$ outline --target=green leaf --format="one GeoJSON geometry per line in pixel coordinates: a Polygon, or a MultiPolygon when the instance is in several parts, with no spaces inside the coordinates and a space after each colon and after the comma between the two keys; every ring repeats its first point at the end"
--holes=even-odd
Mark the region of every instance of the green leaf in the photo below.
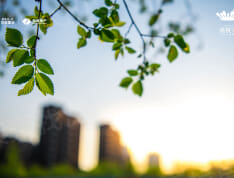
{"type": "Polygon", "coordinates": [[[93,31],[95,35],[100,35],[101,33],[102,32],[98,29],[96,28],[95,27],[93,31]]]}
{"type": "Polygon", "coordinates": [[[47,13],[46,13],[42,15],[41,18],[45,23],[43,23],[39,24],[39,27],[41,31],[45,34],[47,33],[47,31],[48,27],[49,27],[53,26],[53,22],[52,19],[51,19],[49,14],[47,13]]]}
{"type": "Polygon", "coordinates": [[[125,77],[125,78],[121,80],[120,85],[120,87],[126,88],[130,87],[129,86],[133,81],[134,80],[130,77],[125,77]]]}
{"type": "Polygon", "coordinates": [[[159,69],[161,65],[156,63],[152,63],[150,66],[150,69],[155,71],[159,71],[157,70],[159,69]]]}
{"type": "Polygon", "coordinates": [[[26,82],[30,79],[32,78],[34,72],[34,68],[30,65],[26,65],[22,67],[16,72],[16,73],[13,78],[11,82],[13,84],[21,84],[26,82]]]}
{"type": "Polygon", "coordinates": [[[101,33],[101,37],[100,35],[101,39],[102,40],[106,42],[113,42],[115,37],[113,33],[109,30],[102,30],[101,33]]]}
{"type": "Polygon", "coordinates": [[[124,55],[124,51],[122,47],[120,50],[120,53],[123,57],[124,55]]]}
{"type": "Polygon", "coordinates": [[[42,18],[45,23],[41,24],[43,23],[39,24],[39,26],[41,31],[45,34],[47,33],[47,31],[48,27],[49,27],[53,26],[53,22],[52,19],[51,19],[49,14],[47,13],[46,13],[42,15],[42,18]]]}
{"type": "Polygon", "coordinates": [[[13,49],[9,51],[6,58],[6,63],[10,63],[8,62],[12,61],[14,53],[19,49],[13,49]]]}
{"type": "Polygon", "coordinates": [[[32,92],[33,88],[34,88],[34,84],[35,84],[34,78],[32,78],[24,85],[26,86],[22,87],[24,88],[18,91],[18,96],[25,95],[26,95],[32,92]]]}
{"type": "Polygon", "coordinates": [[[111,21],[110,18],[109,18],[105,16],[103,17],[101,17],[99,21],[102,25],[103,26],[106,28],[112,27],[113,26],[111,21]]]}
{"type": "Polygon", "coordinates": [[[120,47],[122,46],[122,43],[117,43],[119,42],[115,43],[114,43],[112,47],[112,50],[116,50],[121,48],[120,47]]]}
{"type": "Polygon", "coordinates": [[[185,41],[184,40],[182,35],[176,35],[175,37],[174,35],[174,40],[177,45],[181,48],[183,49],[186,45],[185,41]]]}
{"type": "Polygon", "coordinates": [[[149,67],[150,67],[150,72],[153,76],[155,72],[158,72],[158,68],[159,69],[161,65],[156,63],[152,63],[149,67]]]}
{"type": "Polygon", "coordinates": [[[49,14],[47,13],[46,13],[42,15],[42,19],[46,21],[45,22],[43,25],[47,28],[53,26],[53,22],[49,14]]]}
{"type": "Polygon", "coordinates": [[[93,14],[98,17],[103,17],[108,15],[108,9],[106,7],[102,7],[98,9],[95,9],[93,12],[93,14]]]}
{"type": "Polygon", "coordinates": [[[165,40],[164,38],[164,44],[167,48],[170,44],[171,42],[171,39],[170,41],[167,37],[165,40]]]}
{"type": "Polygon", "coordinates": [[[149,21],[149,25],[152,26],[156,23],[159,18],[160,14],[153,14],[150,19],[149,21]]]}
{"type": "Polygon", "coordinates": [[[111,0],[105,0],[106,7],[107,6],[112,6],[112,4],[113,4],[111,0]]]}
{"type": "Polygon", "coordinates": [[[169,50],[168,56],[167,57],[169,61],[169,62],[173,62],[178,56],[178,52],[176,47],[173,45],[172,44],[169,50]]]}
{"type": "Polygon", "coordinates": [[[42,73],[37,73],[36,76],[36,84],[39,90],[45,95],[47,94],[54,95],[54,87],[52,82],[50,78],[44,74],[42,73]]]}
{"type": "Polygon", "coordinates": [[[120,49],[117,49],[115,52],[115,60],[119,59],[118,58],[120,53],[120,49]]]}
{"type": "Polygon", "coordinates": [[[27,50],[18,50],[14,52],[13,57],[13,65],[14,67],[22,65],[24,62],[24,61],[29,55],[27,50]]]}
{"type": "Polygon", "coordinates": [[[36,40],[37,36],[35,35],[31,36],[27,41],[27,44],[29,48],[33,48],[35,45],[36,40]]]}
{"type": "Polygon", "coordinates": [[[112,19],[114,22],[115,23],[119,22],[119,18],[118,11],[114,9],[114,10],[111,11],[111,15],[110,15],[112,19]]]}
{"type": "Polygon", "coordinates": [[[174,36],[174,34],[172,33],[170,33],[166,36],[169,38],[175,37],[174,36]]]}
{"type": "Polygon", "coordinates": [[[47,60],[43,59],[39,59],[37,62],[37,66],[39,70],[47,74],[54,74],[53,70],[51,66],[48,62],[47,60]]]}
{"type": "Polygon", "coordinates": [[[189,45],[185,42],[183,36],[181,35],[176,35],[174,38],[175,43],[179,46],[182,50],[183,51],[187,53],[191,52],[190,51],[189,45]]]}
{"type": "Polygon", "coordinates": [[[38,17],[39,15],[39,11],[37,6],[35,6],[34,11],[35,16],[38,17]]]}
{"type": "Polygon", "coordinates": [[[23,37],[21,33],[21,32],[16,29],[8,28],[6,28],[5,39],[6,42],[11,46],[13,46],[18,47],[22,45],[23,41],[23,37]]]}
{"type": "Polygon", "coordinates": [[[186,53],[190,53],[190,48],[189,44],[186,43],[186,47],[182,50],[186,53]]]}
{"type": "Polygon", "coordinates": [[[136,53],[136,51],[132,48],[126,46],[125,48],[128,52],[130,54],[136,53]]]}
{"type": "Polygon", "coordinates": [[[129,44],[130,42],[130,40],[126,38],[125,40],[124,38],[124,44],[129,44]]]}
{"type": "Polygon", "coordinates": [[[84,38],[86,36],[86,32],[84,28],[82,28],[79,24],[77,30],[77,31],[79,35],[83,36],[84,38]]]}
{"type": "Polygon", "coordinates": [[[30,55],[33,56],[35,55],[35,49],[30,49],[30,55]]]}
{"type": "Polygon", "coordinates": [[[24,61],[25,63],[29,64],[33,62],[34,61],[34,57],[32,56],[27,56],[24,61]]]}
{"type": "Polygon", "coordinates": [[[113,4],[115,8],[115,9],[119,9],[119,4],[115,3],[116,4],[113,4]]]}
{"type": "Polygon", "coordinates": [[[39,24],[39,27],[41,31],[45,34],[47,33],[47,27],[43,24],[39,24]]]}
{"type": "Polygon", "coordinates": [[[127,73],[131,76],[137,76],[138,75],[138,71],[136,70],[128,70],[127,73]]]}
{"type": "Polygon", "coordinates": [[[139,80],[133,84],[132,89],[133,93],[139,96],[142,96],[143,90],[142,82],[139,80]]]}
{"type": "Polygon", "coordinates": [[[123,41],[123,38],[120,33],[119,30],[115,29],[112,29],[111,31],[114,35],[115,39],[120,40],[118,41],[123,41]]]}
{"type": "Polygon", "coordinates": [[[127,22],[118,21],[120,22],[115,23],[115,26],[120,27],[124,26],[126,23],[127,22]]]}
{"type": "Polygon", "coordinates": [[[86,34],[86,38],[90,38],[91,36],[91,31],[89,30],[86,34]]]}
{"type": "Polygon", "coordinates": [[[80,38],[77,44],[77,47],[78,49],[85,46],[87,42],[86,43],[86,39],[82,37],[83,38],[80,38]]]}

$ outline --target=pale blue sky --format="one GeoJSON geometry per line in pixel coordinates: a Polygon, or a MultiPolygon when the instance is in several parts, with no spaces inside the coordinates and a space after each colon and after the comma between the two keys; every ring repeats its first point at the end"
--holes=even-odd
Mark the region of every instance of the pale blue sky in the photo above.
{"type": "MultiPolygon", "coordinates": [[[[200,133],[199,125],[206,128],[196,140],[196,145],[203,144],[214,146],[208,142],[199,142],[202,136],[213,139],[217,137],[218,128],[223,133],[225,138],[233,138],[234,132],[226,133],[234,118],[230,108],[234,105],[234,57],[233,48],[234,36],[223,36],[218,30],[225,25],[234,25],[234,22],[221,22],[215,14],[224,10],[230,12],[234,7],[234,1],[230,0],[198,0],[192,2],[193,11],[199,16],[196,23],[197,33],[187,38],[191,48],[191,54],[187,55],[180,53],[178,59],[170,65],[165,55],[155,57],[155,61],[163,63],[160,72],[153,77],[149,77],[144,83],[144,95],[140,98],[132,94],[130,90],[126,91],[118,87],[119,82],[126,74],[127,69],[136,67],[141,61],[134,55],[127,55],[117,61],[114,60],[110,45],[102,43],[95,38],[88,41],[88,46],[77,51],[76,44],[79,37],[76,31],[77,24],[66,14],[60,13],[53,15],[54,26],[48,29],[48,34],[39,40],[37,49],[38,57],[46,59],[52,64],[55,74],[52,78],[55,85],[55,96],[44,96],[36,89],[28,96],[17,97],[17,91],[22,87],[11,85],[10,81],[16,70],[8,65],[5,77],[0,80],[1,85],[0,100],[0,129],[3,134],[16,136],[37,143],[41,117],[41,109],[45,104],[54,103],[62,106],[67,113],[78,117],[82,124],[82,151],[81,166],[86,169],[93,166],[97,157],[97,125],[104,121],[113,123],[116,128],[120,130],[123,137],[123,141],[129,146],[138,161],[150,151],[160,152],[165,159],[164,163],[168,164],[174,160],[180,159],[185,160],[194,160],[190,153],[184,156],[175,151],[173,156],[165,147],[170,147],[175,142],[183,145],[177,149],[183,151],[185,139],[182,135],[188,135],[192,140],[194,132],[200,133]],[[157,144],[145,143],[149,150],[139,150],[134,152],[133,147],[135,143],[128,143],[142,132],[142,139],[155,138],[157,144]],[[224,112],[225,118],[218,117],[214,119],[211,118],[219,115],[224,112]],[[176,138],[165,136],[165,131],[172,134],[176,138]],[[175,128],[182,131],[178,136],[177,132],[173,132],[175,128]],[[202,42],[203,48],[198,50],[199,42],[202,42]],[[197,130],[189,123],[197,123],[197,130]],[[207,133],[212,133],[213,137],[203,136],[207,133]],[[169,127],[170,122],[174,124],[174,128],[169,127]],[[155,124],[155,129],[147,126],[155,124]],[[143,117],[137,119],[137,115],[143,117]],[[197,120],[193,116],[199,116],[197,120]],[[191,131],[185,129],[191,127],[191,131]],[[164,145],[165,139],[168,144],[164,145]],[[213,129],[209,127],[215,125],[213,129]],[[138,153],[143,155],[137,156],[138,153]],[[160,137],[155,134],[160,134],[160,137]]],[[[178,0],[173,4],[165,7],[160,26],[169,19],[180,19],[187,13],[182,0],[178,0]]],[[[144,17],[140,17],[134,4],[130,3],[129,5],[141,30],[147,33],[148,29],[146,27],[147,21],[144,17]]],[[[234,158],[234,151],[226,155],[217,155],[217,152],[201,161],[206,161],[212,159],[234,158]]],[[[141,44],[134,30],[133,34],[129,36],[135,42],[132,46],[140,51],[141,44]]],[[[23,31],[25,27],[19,18],[16,25],[10,27],[18,28],[23,31]]],[[[223,147],[234,148],[233,143],[223,142],[223,147]]],[[[128,21],[126,13],[123,9],[120,14],[123,19],[128,21]]],[[[207,150],[202,149],[200,153],[205,155],[207,150]]],[[[4,31],[1,31],[1,38],[4,38],[4,31]]],[[[93,9],[85,5],[87,11],[93,9]]],[[[102,1],[94,1],[97,5],[102,1]]],[[[34,7],[33,3],[26,6],[34,7]]],[[[141,144],[141,140],[137,141],[141,144]]]]}

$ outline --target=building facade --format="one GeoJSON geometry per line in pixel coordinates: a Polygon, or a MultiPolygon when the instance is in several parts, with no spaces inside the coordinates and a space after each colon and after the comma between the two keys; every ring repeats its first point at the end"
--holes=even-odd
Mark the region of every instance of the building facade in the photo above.
{"type": "Polygon", "coordinates": [[[75,118],[68,116],[64,114],[61,108],[53,106],[48,106],[43,109],[43,117],[42,121],[40,141],[37,152],[39,156],[39,162],[46,167],[51,166],[55,164],[62,163],[66,163],[75,167],[79,167],[78,164],[79,142],[80,138],[80,123],[75,118]]]}
{"type": "Polygon", "coordinates": [[[120,136],[118,132],[111,128],[111,126],[105,124],[100,126],[100,134],[99,153],[99,163],[104,162],[109,162],[116,163],[122,165],[126,165],[129,161],[129,156],[126,148],[121,144],[120,140],[120,136]]]}

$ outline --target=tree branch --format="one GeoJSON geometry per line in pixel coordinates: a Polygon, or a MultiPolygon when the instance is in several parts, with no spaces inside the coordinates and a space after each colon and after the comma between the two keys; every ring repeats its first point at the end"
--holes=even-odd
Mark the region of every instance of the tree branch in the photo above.
{"type": "Polygon", "coordinates": [[[133,18],[126,2],[126,0],[123,0],[123,2],[127,12],[132,24],[135,28],[139,35],[142,41],[143,47],[143,53],[144,61],[146,61],[145,53],[146,49],[146,46],[145,41],[143,37],[143,35],[140,30],[138,26],[136,24],[133,18]]]}
{"type": "Polygon", "coordinates": [[[59,0],[56,1],[61,5],[59,6],[62,6],[67,13],[72,16],[74,20],[80,24],[82,26],[89,30],[93,30],[93,28],[88,26],[75,16],[63,3],[59,0]]]}
{"type": "Polygon", "coordinates": [[[156,35],[150,34],[152,35],[148,34],[142,34],[143,37],[147,37],[156,38],[154,37],[166,39],[168,37],[166,36],[156,35]]]}
{"type": "Polygon", "coordinates": [[[131,23],[126,33],[125,34],[125,39],[127,36],[130,32],[133,25],[133,23],[131,23]]]}
{"type": "Polygon", "coordinates": [[[42,0],[39,0],[39,4],[40,2],[39,7],[38,21],[37,26],[36,39],[34,47],[34,57],[36,60],[36,50],[37,42],[39,39],[39,29],[40,17],[42,4],[42,0]]]}
{"type": "Polygon", "coordinates": [[[57,8],[50,14],[50,18],[59,10],[60,10],[62,6],[61,7],[61,3],[58,8],[57,8]]]}

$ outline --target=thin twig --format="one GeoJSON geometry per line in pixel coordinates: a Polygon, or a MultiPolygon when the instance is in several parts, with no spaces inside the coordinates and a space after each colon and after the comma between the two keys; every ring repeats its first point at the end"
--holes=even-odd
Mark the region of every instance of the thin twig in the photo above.
{"type": "Polygon", "coordinates": [[[62,7],[60,3],[59,7],[54,10],[50,15],[51,18],[57,11],[61,9],[61,8],[62,7]]]}
{"type": "Polygon", "coordinates": [[[143,52],[144,62],[146,59],[145,55],[146,47],[145,41],[141,32],[139,28],[135,22],[132,16],[127,4],[125,0],[123,0],[123,2],[127,12],[132,24],[135,28],[139,35],[142,41],[143,47],[143,52]]]}
{"type": "Polygon", "coordinates": [[[126,39],[127,36],[130,32],[133,25],[133,23],[131,23],[127,31],[124,36],[125,36],[126,39]]]}
{"type": "Polygon", "coordinates": [[[38,20],[37,26],[36,39],[34,47],[34,57],[36,60],[36,50],[37,42],[39,39],[39,29],[40,17],[42,4],[42,0],[39,0],[40,5],[39,6],[38,20]]]}
{"type": "Polygon", "coordinates": [[[75,21],[76,21],[82,26],[89,30],[93,30],[93,28],[88,26],[75,16],[63,3],[59,0],[56,1],[64,8],[64,10],[68,12],[68,14],[70,14],[73,18],[75,21]]]}
{"type": "Polygon", "coordinates": [[[168,37],[159,35],[147,34],[142,34],[142,36],[147,37],[156,38],[154,37],[166,39],[168,37]]]}

